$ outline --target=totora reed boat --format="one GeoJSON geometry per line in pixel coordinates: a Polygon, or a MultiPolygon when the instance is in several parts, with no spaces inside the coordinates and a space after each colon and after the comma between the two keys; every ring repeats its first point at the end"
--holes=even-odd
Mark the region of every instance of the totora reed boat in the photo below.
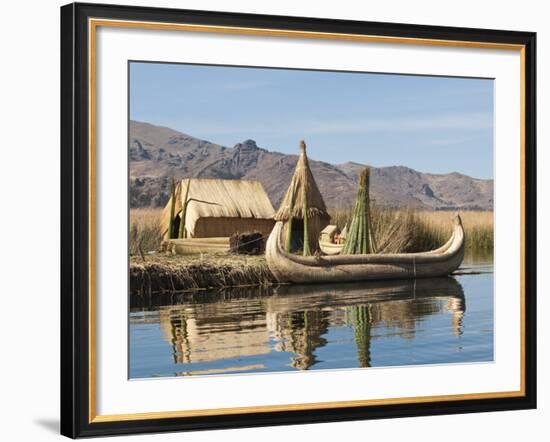
{"type": "Polygon", "coordinates": [[[395,279],[411,279],[443,276],[448,275],[457,269],[462,262],[464,255],[464,231],[460,216],[456,215],[454,219],[454,228],[450,239],[440,248],[425,252],[416,253],[382,254],[340,255],[330,256],[303,256],[287,253],[282,244],[282,236],[283,222],[277,222],[267,241],[266,250],[266,258],[270,270],[279,282],[304,283],[322,283],[356,281],[395,279]]]}

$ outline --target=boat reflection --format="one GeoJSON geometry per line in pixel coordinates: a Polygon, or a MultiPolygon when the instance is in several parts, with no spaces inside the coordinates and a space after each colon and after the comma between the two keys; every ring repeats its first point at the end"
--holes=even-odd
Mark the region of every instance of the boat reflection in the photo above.
{"type": "MultiPolygon", "coordinates": [[[[327,345],[328,330],[334,327],[350,327],[353,331],[357,352],[357,366],[371,367],[371,341],[376,338],[375,329],[381,326],[404,339],[414,338],[419,322],[432,315],[448,313],[450,317],[450,328],[455,336],[462,335],[462,320],[465,310],[464,292],[460,283],[451,277],[410,281],[393,281],[315,286],[282,286],[271,288],[253,288],[171,295],[165,300],[157,298],[157,306],[148,300],[145,305],[132,305],[132,311],[157,311],[163,336],[171,348],[174,364],[187,364],[202,363],[261,355],[275,351],[288,353],[288,365],[301,370],[306,370],[319,362],[317,350],[327,345]]],[[[189,371],[180,374],[197,374],[189,371]]],[[[231,371],[239,371],[233,365],[231,371]]]]}

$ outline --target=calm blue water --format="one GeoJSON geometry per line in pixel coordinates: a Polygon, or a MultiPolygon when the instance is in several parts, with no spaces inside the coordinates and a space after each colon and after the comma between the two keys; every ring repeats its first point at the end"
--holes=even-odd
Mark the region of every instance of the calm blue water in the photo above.
{"type": "Polygon", "coordinates": [[[261,288],[182,294],[140,301],[142,305],[133,305],[130,314],[130,378],[303,370],[487,361],[493,361],[493,268],[492,263],[465,263],[456,276],[413,281],[402,281],[316,286],[284,286],[269,289],[261,288]]]}

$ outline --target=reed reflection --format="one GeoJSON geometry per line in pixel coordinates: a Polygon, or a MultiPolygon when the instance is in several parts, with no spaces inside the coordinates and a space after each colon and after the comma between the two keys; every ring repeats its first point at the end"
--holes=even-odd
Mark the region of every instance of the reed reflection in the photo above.
{"type": "MultiPolygon", "coordinates": [[[[357,351],[357,367],[369,367],[377,360],[370,343],[376,339],[376,329],[381,328],[403,339],[412,339],[417,332],[418,324],[433,315],[449,314],[451,335],[458,336],[462,335],[462,320],[465,310],[464,288],[453,277],[412,281],[376,282],[327,286],[283,286],[267,289],[252,288],[219,292],[171,295],[168,300],[160,300],[159,305],[132,305],[132,311],[157,311],[164,340],[170,345],[174,364],[195,364],[228,360],[226,371],[251,371],[251,365],[241,361],[245,358],[276,352],[287,356],[287,366],[305,371],[320,362],[317,350],[329,345],[330,328],[346,327],[352,330],[357,351]],[[235,365],[236,361],[244,363],[235,365]]],[[[205,374],[208,370],[189,370],[180,374],[205,374]]],[[[214,372],[223,374],[224,368],[217,367],[214,372]]],[[[264,366],[255,364],[256,370],[264,366]]]]}

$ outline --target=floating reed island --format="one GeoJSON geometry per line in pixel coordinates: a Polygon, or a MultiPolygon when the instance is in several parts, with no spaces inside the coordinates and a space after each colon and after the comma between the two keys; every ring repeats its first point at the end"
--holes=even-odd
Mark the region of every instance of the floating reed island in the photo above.
{"type": "MultiPolygon", "coordinates": [[[[178,181],[173,180],[170,199],[163,210],[137,209],[130,211],[130,293],[138,295],[240,286],[261,286],[287,282],[315,282],[302,277],[289,277],[298,267],[304,266],[302,274],[329,273],[340,264],[369,263],[387,268],[390,260],[395,268],[401,267],[406,271],[367,276],[350,276],[358,267],[345,268],[338,281],[385,278],[410,278],[449,274],[461,263],[465,248],[472,252],[491,253],[493,245],[492,212],[465,212],[463,221],[457,220],[453,226],[449,213],[370,207],[370,175],[368,167],[360,175],[354,207],[347,209],[327,209],[309,165],[305,142],[301,141],[296,168],[278,210],[274,210],[261,183],[254,181],[188,178],[178,181]],[[435,266],[416,266],[425,261],[439,261],[435,266]],[[273,239],[267,246],[267,257],[263,254],[270,232],[273,239]]],[[[334,281],[326,276],[314,280],[320,282],[334,281]]]]}
{"type": "Polygon", "coordinates": [[[167,255],[159,253],[155,255],[146,256],[144,261],[139,255],[130,257],[129,283],[131,296],[148,296],[153,294],[170,293],[231,287],[270,286],[277,282],[267,265],[264,255],[209,254],[197,255],[167,255]]]}

